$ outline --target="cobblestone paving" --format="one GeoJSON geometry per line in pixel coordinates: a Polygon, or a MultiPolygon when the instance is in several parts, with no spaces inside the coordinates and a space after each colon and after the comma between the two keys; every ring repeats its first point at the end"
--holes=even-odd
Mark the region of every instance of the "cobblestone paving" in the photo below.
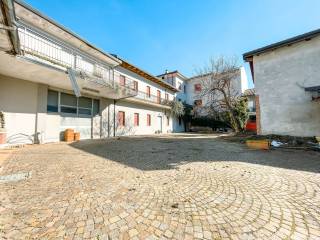
{"type": "Polygon", "coordinates": [[[86,141],[74,144],[52,144],[26,147],[13,153],[3,164],[0,175],[5,175],[22,172],[32,172],[32,177],[23,181],[0,184],[0,239],[244,239],[320,239],[320,154],[316,152],[292,151],[257,151],[247,150],[244,146],[216,139],[190,135],[184,135],[152,138],[124,138],[119,140],[95,141],[86,141]]]}

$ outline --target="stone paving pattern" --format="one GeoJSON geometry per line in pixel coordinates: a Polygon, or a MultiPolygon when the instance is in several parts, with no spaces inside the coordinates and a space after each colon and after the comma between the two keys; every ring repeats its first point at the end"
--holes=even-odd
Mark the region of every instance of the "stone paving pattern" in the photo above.
{"type": "Polygon", "coordinates": [[[26,147],[14,152],[3,164],[0,174],[5,175],[22,172],[32,172],[32,177],[23,181],[0,184],[0,239],[237,239],[320,239],[320,154],[316,152],[278,150],[274,151],[264,151],[248,150],[242,145],[227,142],[204,135],[173,135],[156,137],[137,137],[108,140],[93,140],[70,144],[51,144],[26,147]]]}

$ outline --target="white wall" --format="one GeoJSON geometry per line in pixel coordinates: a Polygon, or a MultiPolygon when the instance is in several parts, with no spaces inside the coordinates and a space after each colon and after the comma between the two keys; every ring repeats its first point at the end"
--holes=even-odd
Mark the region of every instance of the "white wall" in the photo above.
{"type": "Polygon", "coordinates": [[[7,134],[7,138],[9,141],[18,143],[23,142],[32,143],[34,139],[35,129],[35,124],[37,108],[38,86],[37,84],[12,78],[6,76],[0,75],[0,111],[3,111],[5,115],[5,119],[7,134]]]}
{"type": "MultiPolygon", "coordinates": [[[[204,105],[206,105],[209,101],[210,103],[210,96],[206,96],[204,97],[199,94],[199,92],[195,92],[194,89],[194,85],[197,84],[201,84],[203,90],[203,82],[207,82],[208,81],[208,77],[204,76],[206,77],[197,77],[191,78],[186,81],[187,87],[187,94],[186,98],[188,104],[193,105],[195,100],[202,99],[203,106],[204,105]]],[[[247,84],[247,80],[245,72],[243,67],[241,67],[237,75],[233,80],[232,85],[233,92],[237,95],[240,95],[243,91],[243,89],[246,89],[247,84]]]]}
{"type": "Polygon", "coordinates": [[[187,101],[187,97],[185,92],[184,91],[184,86],[186,86],[186,82],[182,79],[177,76],[175,77],[176,79],[176,87],[178,90],[180,84],[181,86],[181,90],[176,93],[176,98],[182,100],[180,101],[185,102],[187,101]]]}
{"type": "Polygon", "coordinates": [[[320,107],[319,103],[311,102],[311,93],[305,92],[304,87],[320,85],[320,36],[313,39],[282,48],[254,57],[254,74],[256,94],[259,95],[260,100],[261,122],[261,134],[276,134],[300,136],[320,136],[320,107]]]}

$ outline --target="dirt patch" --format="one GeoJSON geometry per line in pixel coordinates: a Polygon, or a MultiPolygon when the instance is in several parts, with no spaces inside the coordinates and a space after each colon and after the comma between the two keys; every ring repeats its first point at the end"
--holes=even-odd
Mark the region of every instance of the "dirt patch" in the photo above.
{"type": "Polygon", "coordinates": [[[302,150],[315,150],[320,151],[319,145],[317,139],[314,137],[303,137],[276,135],[257,135],[249,133],[240,133],[238,134],[226,136],[221,136],[220,138],[222,139],[230,142],[241,143],[245,144],[247,140],[264,140],[266,139],[270,141],[270,142],[274,141],[280,144],[279,148],[304,149],[302,150]]]}

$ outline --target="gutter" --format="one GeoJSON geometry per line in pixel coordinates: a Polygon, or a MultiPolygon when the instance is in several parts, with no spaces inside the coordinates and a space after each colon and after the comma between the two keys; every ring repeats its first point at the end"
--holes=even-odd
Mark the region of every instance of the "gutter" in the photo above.
{"type": "Polygon", "coordinates": [[[20,43],[20,42],[18,34],[18,30],[16,24],[16,16],[15,14],[13,0],[0,0],[1,6],[1,8],[4,14],[4,19],[6,26],[5,26],[2,28],[8,31],[10,40],[13,47],[13,50],[14,54],[21,54],[20,43]]]}

